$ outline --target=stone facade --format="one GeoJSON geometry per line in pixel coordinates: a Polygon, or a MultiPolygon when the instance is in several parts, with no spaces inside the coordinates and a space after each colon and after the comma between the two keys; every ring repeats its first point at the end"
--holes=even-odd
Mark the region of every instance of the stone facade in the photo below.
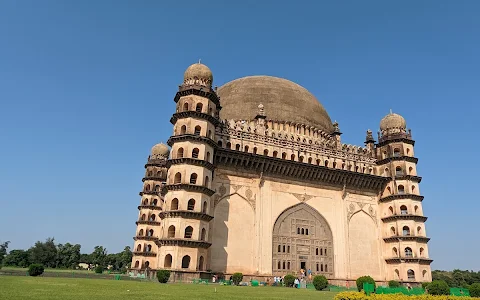
{"type": "Polygon", "coordinates": [[[309,269],[315,274],[323,274],[333,283],[344,284],[367,274],[379,281],[397,280],[412,283],[432,280],[425,227],[419,184],[421,180],[416,171],[417,160],[414,156],[414,142],[402,116],[391,113],[381,120],[378,141],[374,140],[372,132],[368,129],[364,147],[342,144],[338,123],[332,122],[319,102],[303,88],[286,80],[259,76],[231,82],[218,89],[212,88],[213,76],[206,65],[198,63],[189,67],[174,99],[177,107],[171,119],[173,134],[166,145],[160,144],[154,146],[147,162],[134,246],[134,254],[131,269],[137,271],[164,269],[199,277],[208,272],[228,274],[240,272],[250,277],[264,277],[298,273],[300,269],[309,269]],[[300,102],[305,115],[291,120],[306,120],[302,123],[281,119],[285,114],[275,113],[276,119],[269,119],[268,111],[277,100],[279,108],[291,110],[300,102]],[[238,114],[232,109],[243,96],[248,106],[238,114]],[[222,119],[222,105],[228,110],[228,119],[222,119]],[[308,115],[309,110],[322,113],[308,115]],[[287,89],[290,96],[281,97],[287,89]],[[262,100],[271,106],[264,107],[262,100]],[[251,105],[257,103],[253,112],[251,105]]]}

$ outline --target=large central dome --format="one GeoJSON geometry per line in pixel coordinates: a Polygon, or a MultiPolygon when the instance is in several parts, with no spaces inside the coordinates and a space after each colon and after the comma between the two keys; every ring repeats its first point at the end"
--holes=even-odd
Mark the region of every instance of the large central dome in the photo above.
{"type": "Polygon", "coordinates": [[[333,126],[331,120],[323,106],[320,103],[310,92],[301,86],[288,80],[280,78],[268,76],[249,76],[231,81],[218,88],[217,94],[220,96],[220,102],[222,107],[220,114],[220,119],[249,120],[254,119],[258,114],[258,105],[263,103],[265,111],[268,120],[287,121],[313,126],[328,133],[333,133],[333,126]]]}

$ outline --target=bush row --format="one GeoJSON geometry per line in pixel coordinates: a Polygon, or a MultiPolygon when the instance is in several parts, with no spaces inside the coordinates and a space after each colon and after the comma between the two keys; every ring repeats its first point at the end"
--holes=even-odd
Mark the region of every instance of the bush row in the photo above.
{"type": "Polygon", "coordinates": [[[436,296],[432,295],[414,295],[392,294],[372,294],[369,296],[362,292],[342,292],[335,295],[334,299],[337,300],[469,300],[473,299],[469,297],[464,297],[445,295],[440,295],[436,296]]]}

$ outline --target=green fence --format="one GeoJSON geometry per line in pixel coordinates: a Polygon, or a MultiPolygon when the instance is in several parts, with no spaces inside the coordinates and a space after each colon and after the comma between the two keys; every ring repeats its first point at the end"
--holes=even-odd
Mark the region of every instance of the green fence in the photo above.
{"type": "Polygon", "coordinates": [[[468,289],[460,288],[451,288],[450,290],[450,294],[454,296],[470,296],[469,291],[468,289]]]}
{"type": "Polygon", "coordinates": [[[380,286],[379,288],[378,286],[375,292],[377,294],[395,294],[414,295],[422,295],[426,292],[422,288],[418,287],[407,289],[409,288],[404,287],[400,287],[394,288],[384,287],[380,286]]]}

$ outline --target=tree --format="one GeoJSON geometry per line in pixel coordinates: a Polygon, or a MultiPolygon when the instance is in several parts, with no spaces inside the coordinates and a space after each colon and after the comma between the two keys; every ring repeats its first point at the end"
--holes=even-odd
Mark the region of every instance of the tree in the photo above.
{"type": "Polygon", "coordinates": [[[399,282],[394,280],[390,280],[388,283],[388,286],[391,288],[396,288],[400,287],[400,283],[399,282]]]}
{"type": "Polygon", "coordinates": [[[328,285],[328,281],[326,277],[322,275],[316,275],[313,280],[313,284],[316,290],[321,290],[325,289],[328,285]]]}
{"type": "Polygon", "coordinates": [[[432,295],[450,295],[450,289],[448,285],[445,281],[441,280],[433,280],[428,286],[428,293],[432,295]]]}
{"type": "Polygon", "coordinates": [[[133,255],[130,247],[128,246],[126,246],[122,252],[120,254],[120,259],[121,265],[120,269],[124,270],[126,273],[126,270],[129,266],[131,263],[133,255]]]}
{"type": "Polygon", "coordinates": [[[27,251],[19,249],[17,250],[11,250],[8,255],[4,258],[4,265],[7,266],[24,267],[24,268],[29,266],[30,264],[30,253],[27,251]]]}
{"type": "Polygon", "coordinates": [[[65,268],[75,268],[77,267],[79,262],[80,262],[80,251],[81,247],[79,244],[73,245],[69,243],[64,244],[66,245],[59,244],[57,247],[57,252],[56,267],[65,268]]]}
{"type": "Polygon", "coordinates": [[[160,283],[167,283],[169,279],[170,275],[170,271],[168,270],[158,270],[157,273],[157,278],[160,283]]]}
{"type": "Polygon", "coordinates": [[[473,283],[469,288],[469,292],[471,297],[480,297],[480,283],[473,283]]]}
{"type": "Polygon", "coordinates": [[[0,244],[0,269],[3,263],[4,257],[6,256],[8,247],[9,241],[3,242],[5,243],[0,244]]]}
{"type": "Polygon", "coordinates": [[[94,250],[91,254],[92,263],[96,265],[101,265],[99,266],[105,267],[107,254],[107,250],[102,246],[96,246],[95,245],[94,250]]]}
{"type": "Polygon", "coordinates": [[[376,285],[375,281],[372,277],[368,276],[361,276],[363,277],[359,277],[356,281],[356,283],[358,291],[362,291],[363,287],[363,284],[366,283],[373,284],[375,290],[376,285]]]}
{"type": "Polygon", "coordinates": [[[56,266],[57,250],[56,246],[54,242],[54,238],[46,238],[48,239],[44,242],[37,241],[34,246],[29,249],[30,255],[30,259],[32,263],[41,264],[48,268],[55,268],[56,266]]]}
{"type": "Polygon", "coordinates": [[[38,276],[42,274],[43,274],[44,270],[44,266],[41,264],[32,264],[29,266],[28,273],[31,276],[38,276]]]}

